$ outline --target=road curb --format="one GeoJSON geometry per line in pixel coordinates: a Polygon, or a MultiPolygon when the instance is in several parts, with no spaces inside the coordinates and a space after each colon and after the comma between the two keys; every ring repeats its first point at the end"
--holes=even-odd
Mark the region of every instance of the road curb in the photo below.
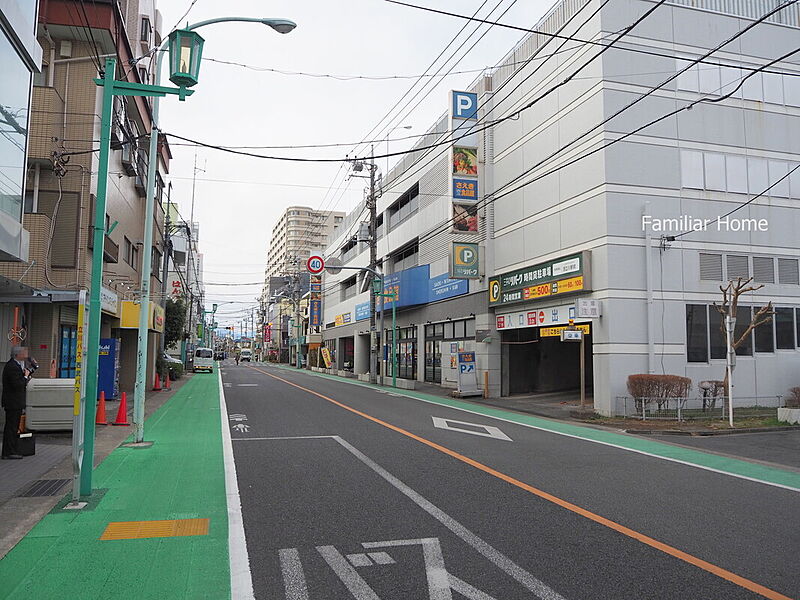
{"type": "Polygon", "coordinates": [[[800,426],[786,426],[782,427],[747,428],[727,430],[688,431],[670,430],[651,430],[623,429],[625,433],[637,435],[671,435],[680,436],[707,437],[723,435],[730,435],[752,433],[758,433],[781,432],[787,431],[800,430],[800,426]]]}

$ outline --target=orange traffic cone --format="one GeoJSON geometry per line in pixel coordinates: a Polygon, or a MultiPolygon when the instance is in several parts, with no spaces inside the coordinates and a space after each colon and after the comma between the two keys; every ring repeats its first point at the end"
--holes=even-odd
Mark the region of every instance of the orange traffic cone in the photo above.
{"type": "Polygon", "coordinates": [[[154,375],[154,382],[153,391],[159,391],[162,389],[161,384],[160,375],[156,372],[154,375]]]}
{"type": "Polygon", "coordinates": [[[165,378],[165,388],[166,390],[170,390],[171,388],[171,379],[169,375],[169,373],[165,378]]]}
{"type": "Polygon", "coordinates": [[[105,391],[100,391],[99,403],[97,409],[96,415],[96,419],[95,423],[98,424],[107,425],[106,409],[105,404],[105,391]]]}
{"type": "Polygon", "coordinates": [[[131,424],[127,420],[127,399],[126,392],[122,392],[119,406],[115,422],[112,423],[112,425],[119,426],[127,426],[131,424]]]}

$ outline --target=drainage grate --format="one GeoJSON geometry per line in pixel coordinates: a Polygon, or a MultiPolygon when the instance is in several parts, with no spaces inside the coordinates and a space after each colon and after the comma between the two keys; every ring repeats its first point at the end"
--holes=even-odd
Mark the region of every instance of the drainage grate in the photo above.
{"type": "Polygon", "coordinates": [[[33,482],[18,495],[18,497],[38,497],[55,496],[59,494],[64,486],[70,482],[70,479],[50,479],[52,480],[42,479],[33,482]]]}

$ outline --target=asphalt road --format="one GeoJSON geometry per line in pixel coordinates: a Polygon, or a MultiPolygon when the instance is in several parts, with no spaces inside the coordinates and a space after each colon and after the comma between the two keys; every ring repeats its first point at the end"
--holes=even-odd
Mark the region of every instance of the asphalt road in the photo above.
{"type": "Polygon", "coordinates": [[[273,367],[234,366],[230,360],[222,367],[253,587],[257,599],[318,600],[513,599],[709,599],[794,598],[800,595],[800,527],[800,493],[598,444],[355,385],[273,367]]]}
{"type": "Polygon", "coordinates": [[[800,430],[790,430],[783,432],[731,434],[708,436],[653,436],[654,438],[707,451],[752,459],[800,469],[800,430]]]}

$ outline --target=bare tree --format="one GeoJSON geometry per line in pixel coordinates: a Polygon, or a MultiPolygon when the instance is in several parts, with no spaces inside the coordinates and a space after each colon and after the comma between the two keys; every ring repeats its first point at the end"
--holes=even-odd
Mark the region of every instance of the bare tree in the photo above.
{"type": "MultiPolygon", "coordinates": [[[[730,280],[726,286],[719,286],[722,293],[722,304],[714,303],[714,306],[722,316],[720,328],[728,353],[733,354],[748,338],[756,327],[770,322],[774,313],[771,301],[751,313],[751,320],[738,338],[732,333],[730,340],[730,347],[728,348],[728,337],[726,327],[726,317],[730,316],[734,322],[737,316],[739,300],[742,295],[750,292],[754,292],[764,287],[764,284],[752,285],[753,277],[745,279],[739,277],[736,281],[730,280]]],[[[723,384],[724,394],[728,397],[729,376],[733,371],[732,365],[730,371],[726,368],[723,384]]]]}

